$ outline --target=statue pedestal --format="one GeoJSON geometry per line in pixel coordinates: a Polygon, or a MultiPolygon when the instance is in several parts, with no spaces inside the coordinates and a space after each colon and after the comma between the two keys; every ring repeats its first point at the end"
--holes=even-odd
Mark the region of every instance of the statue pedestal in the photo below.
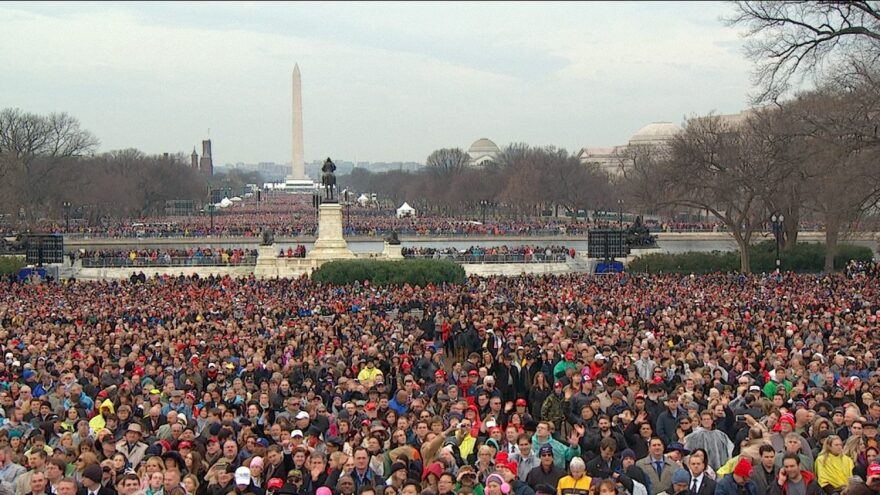
{"type": "Polygon", "coordinates": [[[342,206],[337,203],[325,203],[320,205],[319,209],[318,228],[318,237],[314,244],[313,249],[305,256],[310,259],[330,260],[331,259],[351,259],[355,257],[348,247],[343,235],[343,225],[342,206]]]}
{"type": "Polygon", "coordinates": [[[258,254],[255,268],[254,269],[254,275],[259,278],[273,278],[279,276],[278,265],[278,250],[274,243],[271,245],[260,245],[258,248],[258,254]]]}
{"type": "Polygon", "coordinates": [[[399,244],[390,244],[387,242],[384,243],[383,255],[386,259],[393,260],[401,260],[405,258],[402,254],[402,246],[399,244]]]}

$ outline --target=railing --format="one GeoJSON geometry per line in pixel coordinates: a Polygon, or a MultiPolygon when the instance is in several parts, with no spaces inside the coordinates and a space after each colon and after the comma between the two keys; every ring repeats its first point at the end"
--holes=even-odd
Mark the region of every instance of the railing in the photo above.
{"type": "Polygon", "coordinates": [[[537,253],[529,255],[523,254],[460,254],[439,253],[435,254],[405,254],[404,257],[408,259],[430,259],[451,260],[458,263],[477,264],[524,263],[563,263],[569,260],[568,254],[556,253],[548,255],[544,253],[537,253]]]}
{"type": "MultiPolygon", "coordinates": [[[[379,240],[393,231],[402,236],[417,237],[446,237],[466,239],[472,237],[506,237],[510,236],[537,237],[554,237],[567,236],[586,237],[588,229],[601,227],[568,228],[530,229],[502,231],[497,233],[492,230],[463,232],[442,229],[383,228],[349,227],[344,226],[344,235],[351,236],[374,237],[379,240]]],[[[111,235],[105,232],[76,232],[64,233],[65,238],[69,240],[104,239],[188,239],[211,238],[236,238],[257,240],[260,236],[259,232],[236,228],[226,228],[216,232],[177,230],[158,232],[119,232],[111,235]]],[[[651,233],[725,233],[730,231],[726,226],[669,228],[665,229],[655,225],[647,227],[651,233]]],[[[275,237],[313,237],[317,235],[313,225],[302,229],[274,228],[275,237]]],[[[799,232],[823,232],[821,228],[802,227],[799,232]]],[[[757,229],[755,233],[772,233],[772,229],[757,229]]]]}
{"type": "Polygon", "coordinates": [[[212,266],[252,266],[256,265],[257,256],[248,255],[240,257],[235,262],[231,258],[224,262],[220,256],[196,257],[161,257],[154,259],[139,257],[134,259],[119,257],[87,257],[81,259],[83,268],[119,268],[142,267],[189,267],[212,266]]]}

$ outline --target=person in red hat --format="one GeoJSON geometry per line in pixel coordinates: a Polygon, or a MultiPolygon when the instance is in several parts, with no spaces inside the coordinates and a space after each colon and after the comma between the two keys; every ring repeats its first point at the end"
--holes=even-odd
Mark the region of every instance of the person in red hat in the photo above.
{"type": "Polygon", "coordinates": [[[434,376],[434,382],[426,387],[426,394],[432,398],[436,396],[440,391],[445,391],[448,386],[446,379],[447,379],[447,374],[445,370],[441,368],[435,371],[434,376]]]}
{"type": "Polygon", "coordinates": [[[530,495],[534,494],[534,490],[518,478],[518,464],[510,459],[502,462],[496,462],[496,473],[500,475],[505,482],[510,486],[510,493],[513,495],[530,495]]]}
{"type": "Polygon", "coordinates": [[[856,483],[848,489],[847,495],[876,495],[880,494],[880,463],[874,462],[868,465],[866,480],[863,482],[856,483]]]}
{"type": "Polygon", "coordinates": [[[529,410],[529,404],[527,400],[523,398],[518,398],[515,402],[515,412],[519,417],[519,421],[521,425],[534,421],[532,416],[529,410]]]}
{"type": "Polygon", "coordinates": [[[745,457],[741,457],[731,473],[726,475],[717,483],[716,488],[715,495],[765,495],[759,494],[757,486],[751,478],[753,467],[751,461],[745,457]]]}
{"type": "Polygon", "coordinates": [[[462,390],[463,396],[467,398],[471,398],[475,396],[480,379],[480,375],[478,370],[473,369],[468,372],[467,376],[467,380],[463,382],[462,390]]]}

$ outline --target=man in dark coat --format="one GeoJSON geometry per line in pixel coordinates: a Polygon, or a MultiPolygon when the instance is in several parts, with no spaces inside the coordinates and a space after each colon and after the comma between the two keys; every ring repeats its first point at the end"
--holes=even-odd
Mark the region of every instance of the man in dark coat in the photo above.
{"type": "Polygon", "coordinates": [[[539,449],[540,463],[537,467],[533,468],[526,478],[526,482],[530,487],[535,487],[542,483],[553,487],[557,487],[559,480],[567,474],[564,469],[556,466],[554,462],[554,455],[552,446],[546,444],[539,449]]]}

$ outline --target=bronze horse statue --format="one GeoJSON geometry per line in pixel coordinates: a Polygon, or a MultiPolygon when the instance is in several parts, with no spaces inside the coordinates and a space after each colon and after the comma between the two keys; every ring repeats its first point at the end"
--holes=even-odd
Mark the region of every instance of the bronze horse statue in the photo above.
{"type": "Polygon", "coordinates": [[[336,177],[334,173],[336,169],[335,165],[328,156],[321,169],[322,173],[322,184],[325,190],[325,194],[324,201],[328,202],[336,200],[336,177]]]}

